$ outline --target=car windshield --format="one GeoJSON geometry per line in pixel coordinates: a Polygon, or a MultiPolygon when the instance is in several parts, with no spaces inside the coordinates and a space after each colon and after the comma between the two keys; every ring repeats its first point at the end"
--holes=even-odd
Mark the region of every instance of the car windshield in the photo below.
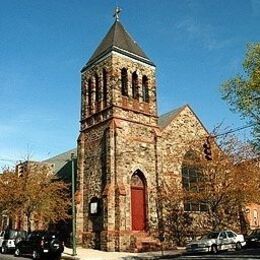
{"type": "Polygon", "coordinates": [[[29,234],[31,235],[28,236],[28,240],[47,239],[48,240],[58,238],[58,234],[57,232],[41,231],[36,231],[29,234]]]}
{"type": "Polygon", "coordinates": [[[203,238],[206,239],[216,239],[218,237],[219,233],[220,232],[210,232],[210,233],[204,236],[203,238]]]}
{"type": "Polygon", "coordinates": [[[41,239],[44,234],[44,232],[33,232],[29,234],[28,239],[29,240],[41,239]]]}
{"type": "Polygon", "coordinates": [[[5,233],[4,238],[7,239],[15,239],[17,236],[18,232],[15,230],[7,230],[5,233]]]}
{"type": "Polygon", "coordinates": [[[15,239],[19,237],[20,238],[21,238],[25,239],[27,235],[27,232],[22,230],[6,230],[5,233],[4,238],[7,239],[15,239]]]}

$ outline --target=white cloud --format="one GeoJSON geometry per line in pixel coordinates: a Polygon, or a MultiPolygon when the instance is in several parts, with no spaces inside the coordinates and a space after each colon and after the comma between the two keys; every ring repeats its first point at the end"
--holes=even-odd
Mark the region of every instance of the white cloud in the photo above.
{"type": "Polygon", "coordinates": [[[200,42],[203,46],[209,50],[219,49],[224,47],[230,44],[231,43],[231,39],[218,40],[216,36],[216,28],[209,24],[202,24],[193,18],[187,18],[179,22],[176,26],[176,28],[183,31],[188,34],[189,40],[194,41],[194,40],[200,42]]]}

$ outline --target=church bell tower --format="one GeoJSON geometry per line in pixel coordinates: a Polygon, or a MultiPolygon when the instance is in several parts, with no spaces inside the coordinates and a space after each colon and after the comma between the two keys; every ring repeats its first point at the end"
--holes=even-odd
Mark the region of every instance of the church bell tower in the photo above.
{"type": "Polygon", "coordinates": [[[157,230],[158,220],[156,209],[156,196],[154,190],[156,186],[156,150],[157,112],[155,66],[126,30],[119,20],[119,11],[118,7],[115,16],[115,21],[102,41],[81,71],[81,109],[80,132],[78,140],[78,179],[79,203],[77,207],[77,231],[79,242],[89,247],[110,251],[121,251],[130,250],[135,237],[138,233],[151,234],[157,230]]]}

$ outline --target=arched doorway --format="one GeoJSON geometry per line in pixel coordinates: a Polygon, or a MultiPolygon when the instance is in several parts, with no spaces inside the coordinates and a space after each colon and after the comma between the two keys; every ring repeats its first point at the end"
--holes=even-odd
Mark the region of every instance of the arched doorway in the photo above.
{"type": "Polygon", "coordinates": [[[138,170],[132,175],[131,180],[131,202],[132,222],[132,230],[137,231],[144,231],[146,228],[146,184],[144,176],[141,171],[138,170]]]}

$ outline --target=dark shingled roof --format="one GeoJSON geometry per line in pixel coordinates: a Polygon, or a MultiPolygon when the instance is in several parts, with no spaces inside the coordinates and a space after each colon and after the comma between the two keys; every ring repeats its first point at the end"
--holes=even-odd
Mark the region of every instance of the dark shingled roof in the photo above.
{"type": "Polygon", "coordinates": [[[110,52],[113,51],[123,54],[154,66],[152,62],[146,55],[143,51],[128,33],[120,22],[116,20],[106,35],[89,60],[86,65],[82,70],[83,71],[88,67],[90,66],[96,61],[110,52]]]}
{"type": "Polygon", "coordinates": [[[165,128],[179,113],[188,105],[183,105],[185,106],[180,107],[170,111],[170,112],[164,114],[159,117],[158,122],[158,126],[161,128],[165,128]]]}
{"type": "MultiPolygon", "coordinates": [[[[45,163],[49,163],[54,164],[54,172],[55,174],[63,179],[67,179],[70,180],[71,178],[71,154],[74,153],[74,157],[77,158],[77,149],[75,148],[57,155],[53,157],[43,161],[45,163]]],[[[76,163],[74,164],[76,165],[76,163]]],[[[74,167],[76,168],[76,166],[74,167]]]]}
{"type": "Polygon", "coordinates": [[[158,120],[158,126],[162,129],[163,129],[173,121],[180,113],[182,111],[186,108],[187,108],[192,112],[194,116],[198,121],[207,133],[208,133],[208,131],[201,121],[188,104],[186,104],[169,112],[160,116],[158,120]]]}

